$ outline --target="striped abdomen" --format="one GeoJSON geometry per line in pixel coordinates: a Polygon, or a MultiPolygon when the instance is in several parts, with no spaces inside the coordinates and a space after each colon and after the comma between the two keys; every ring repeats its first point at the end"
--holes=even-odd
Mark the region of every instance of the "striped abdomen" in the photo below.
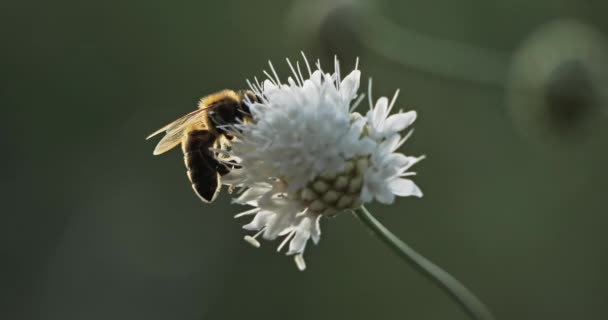
{"type": "Polygon", "coordinates": [[[214,153],[208,148],[212,148],[217,137],[207,130],[194,130],[189,132],[182,143],[182,148],[184,155],[184,159],[187,170],[187,174],[192,184],[192,188],[201,199],[205,202],[212,202],[216,196],[220,186],[220,176],[225,174],[229,171],[225,166],[216,160],[214,153]]]}

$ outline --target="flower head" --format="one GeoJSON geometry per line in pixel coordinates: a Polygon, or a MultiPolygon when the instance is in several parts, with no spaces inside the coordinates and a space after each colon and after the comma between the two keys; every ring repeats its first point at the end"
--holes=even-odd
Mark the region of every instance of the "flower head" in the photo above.
{"type": "Polygon", "coordinates": [[[316,244],[320,238],[320,218],[358,207],[363,203],[375,200],[390,205],[396,196],[422,196],[422,192],[408,177],[414,174],[406,171],[423,157],[408,157],[395,151],[408,139],[409,134],[402,138],[400,133],[411,125],[417,117],[415,111],[389,115],[397,96],[390,101],[382,96],[373,107],[370,87],[370,109],[366,116],[353,112],[364,96],[357,94],[360,81],[360,72],[357,67],[342,79],[337,59],[334,73],[325,73],[318,62],[314,72],[304,57],[309,77],[305,79],[298,63],[295,69],[288,59],[293,75],[283,84],[270,64],[272,76],[266,72],[267,80],[249,85],[260,101],[248,103],[254,121],[233,126],[232,132],[237,138],[228,154],[237,167],[222,179],[224,184],[242,188],[242,192],[233,202],[255,207],[236,216],[255,215],[244,228],[258,233],[244,238],[255,246],[260,245],[256,238],[260,235],[269,241],[283,236],[279,251],[289,242],[288,255],[295,255],[295,261],[301,270],[305,269],[303,253],[309,238],[316,244]]]}

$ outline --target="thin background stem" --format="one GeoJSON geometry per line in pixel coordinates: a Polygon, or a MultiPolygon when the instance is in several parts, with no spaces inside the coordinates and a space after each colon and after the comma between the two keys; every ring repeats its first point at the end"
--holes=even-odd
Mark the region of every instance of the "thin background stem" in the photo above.
{"type": "Polygon", "coordinates": [[[354,210],[357,217],[385,244],[414,268],[436,284],[456,302],[460,305],[465,312],[473,319],[480,320],[493,320],[495,319],[486,306],[469,290],[461,283],[449,274],[418,253],[392,233],[377,220],[373,216],[363,205],[360,209],[354,210]]]}
{"type": "Polygon", "coordinates": [[[511,56],[509,52],[500,51],[453,40],[430,36],[399,25],[389,19],[376,10],[369,9],[358,11],[358,17],[356,21],[362,23],[359,35],[361,42],[367,49],[378,54],[398,64],[450,78],[500,88],[504,85],[504,80],[507,73],[511,56]],[[471,68],[471,61],[475,61],[476,68],[471,68]]]}

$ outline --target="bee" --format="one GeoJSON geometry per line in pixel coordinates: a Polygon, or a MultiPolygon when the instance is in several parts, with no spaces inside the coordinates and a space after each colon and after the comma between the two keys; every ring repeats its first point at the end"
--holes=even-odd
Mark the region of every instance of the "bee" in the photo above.
{"type": "Polygon", "coordinates": [[[187,174],[194,191],[204,203],[210,203],[215,199],[221,186],[220,178],[229,172],[232,168],[225,163],[226,158],[212,149],[221,149],[226,150],[230,148],[231,142],[235,137],[226,130],[227,125],[250,122],[252,118],[246,101],[253,102],[259,101],[257,97],[252,91],[246,90],[235,91],[227,89],[207,96],[201,99],[198,105],[198,109],[183,116],[151,134],[146,140],[164,132],[165,136],[158,143],[153,153],[155,155],[160,155],[172,149],[181,143],[187,174]]]}

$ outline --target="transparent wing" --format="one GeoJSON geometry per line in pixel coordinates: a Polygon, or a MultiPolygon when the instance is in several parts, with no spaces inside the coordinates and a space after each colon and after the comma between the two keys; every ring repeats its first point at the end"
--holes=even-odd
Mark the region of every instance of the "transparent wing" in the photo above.
{"type": "Polygon", "coordinates": [[[180,144],[185,130],[191,127],[198,129],[202,129],[205,128],[204,119],[204,109],[198,109],[183,116],[176,120],[153,133],[145,139],[149,139],[163,132],[167,133],[158,143],[153,153],[155,155],[159,155],[168,151],[180,144]]]}

